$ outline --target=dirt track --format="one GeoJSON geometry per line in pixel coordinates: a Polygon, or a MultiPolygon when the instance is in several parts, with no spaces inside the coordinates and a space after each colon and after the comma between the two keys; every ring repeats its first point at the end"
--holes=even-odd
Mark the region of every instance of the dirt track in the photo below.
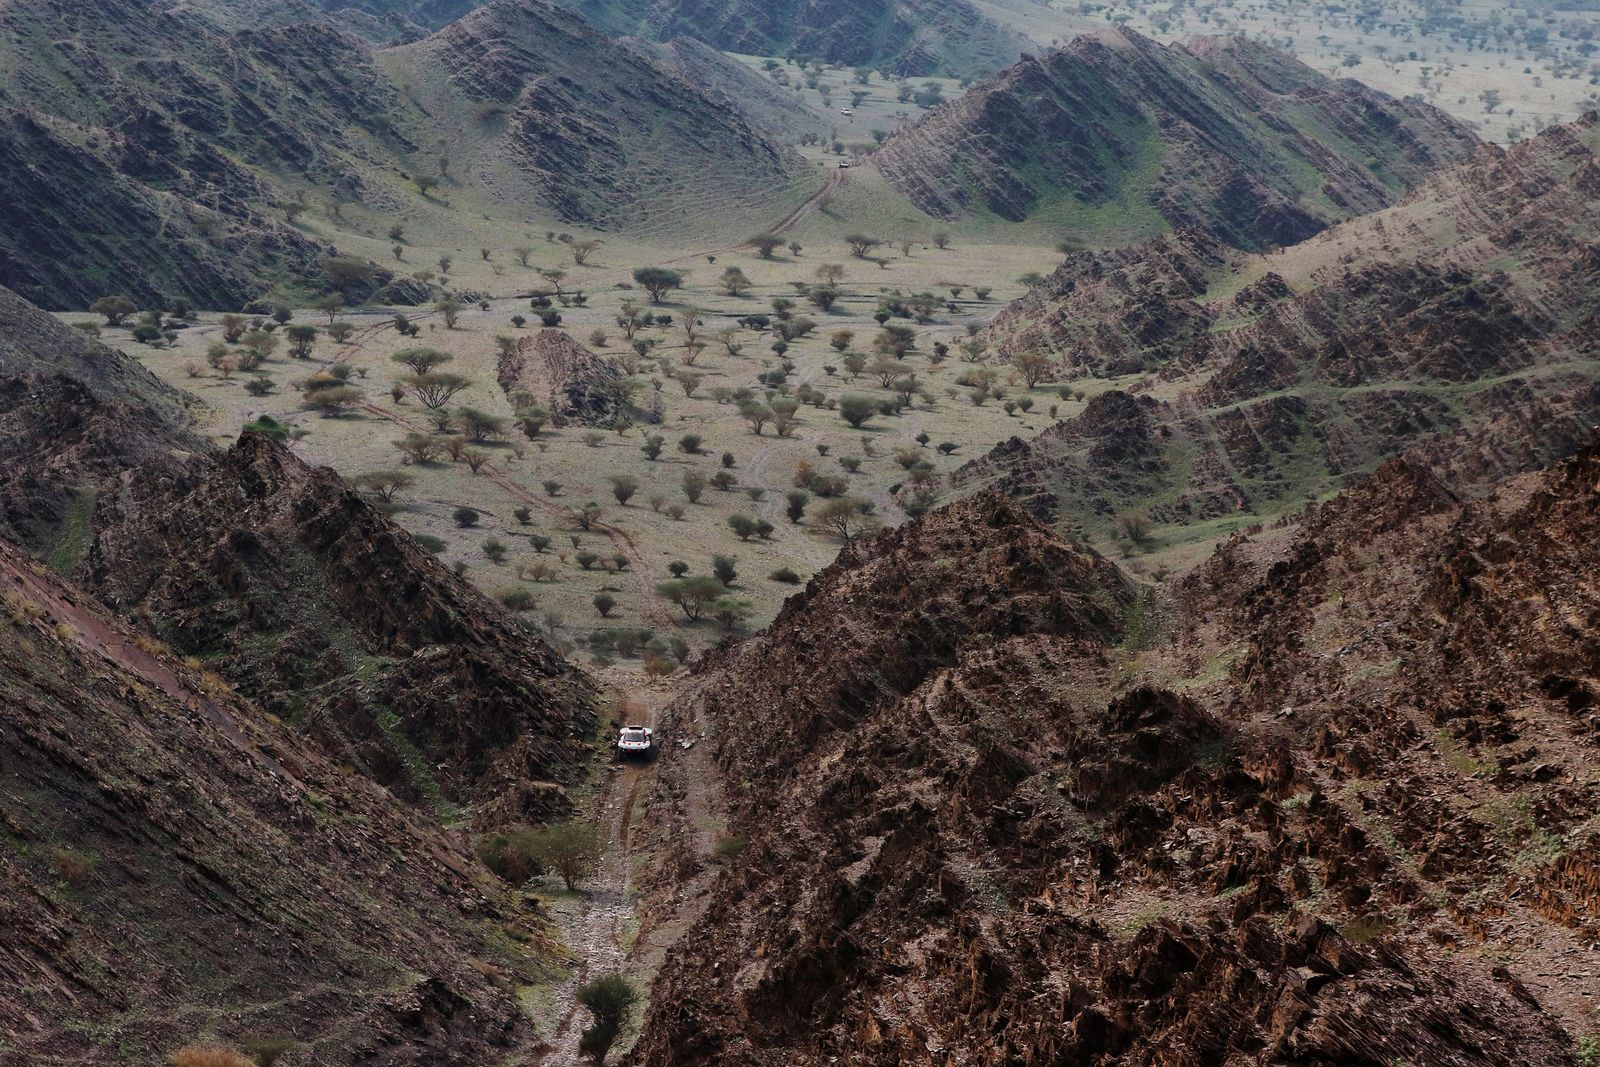
{"type": "MultiPolygon", "coordinates": [[[[546,1067],[576,1067],[583,1062],[576,1047],[589,1018],[576,999],[576,988],[593,978],[626,971],[630,951],[626,941],[627,923],[632,916],[633,822],[641,787],[651,773],[648,764],[629,760],[603,772],[609,776],[596,807],[596,817],[607,826],[608,836],[604,857],[595,876],[583,884],[580,904],[575,913],[557,917],[561,938],[578,958],[571,973],[553,993],[559,1022],[542,1061],[546,1067]]],[[[619,718],[658,729],[660,707],[669,694],[629,689],[619,694],[619,718]]]]}

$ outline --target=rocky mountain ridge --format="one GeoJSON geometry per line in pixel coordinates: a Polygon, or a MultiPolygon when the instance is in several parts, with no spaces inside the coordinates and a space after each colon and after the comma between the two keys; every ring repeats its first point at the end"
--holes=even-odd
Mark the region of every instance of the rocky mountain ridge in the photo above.
{"type": "Polygon", "coordinates": [[[799,178],[798,161],[725,103],[639,50],[609,39],[578,16],[543,0],[496,0],[421,40],[386,50],[313,19],[231,29],[133,0],[16,0],[0,11],[0,61],[12,75],[0,93],[0,163],[11,180],[0,213],[0,283],[49,308],[81,308],[98,296],[121,291],[145,306],[181,297],[197,306],[235,310],[273,291],[305,299],[336,288],[355,304],[381,294],[396,276],[382,263],[335,264],[340,249],[292,221],[313,201],[397,218],[418,176],[471,184],[471,193],[526,212],[531,203],[564,222],[610,228],[711,197],[760,202],[799,178]],[[156,234],[161,254],[148,254],[156,234]]]}
{"type": "Polygon", "coordinates": [[[217,1040],[293,1053],[296,1062],[477,1063],[534,1047],[534,1034],[505,984],[507,972],[529,981],[540,973],[544,916],[485,877],[462,841],[362,776],[350,774],[309,740],[229,691],[220,677],[190,666],[147,634],[110,619],[90,597],[39,573],[32,561],[0,541],[0,826],[0,918],[7,932],[0,949],[0,1020],[7,1061],[92,1063],[161,1062],[181,1048],[217,1040]],[[507,953],[508,928],[531,945],[507,953]]]}
{"type": "Polygon", "coordinates": [[[1085,532],[1104,537],[1118,513],[1143,508],[1155,522],[1190,528],[1231,516],[1271,517],[1442,434],[1448,444],[1434,450],[1441,471],[1471,451],[1474,470],[1458,469],[1463,481],[1488,480],[1547,464],[1579,446],[1600,414],[1595,319],[1600,309],[1599,119],[1593,116],[1508,150],[1485,146],[1470,162],[1431,178],[1395,208],[1341,224],[1300,245],[1265,256],[1246,256],[1205,235],[1181,231],[1123,251],[1075,254],[1046,281],[995,320],[990,335],[1002,354],[1045,351],[1058,362],[1058,379],[1139,375],[1028,442],[1014,440],[956,472],[957,487],[999,484],[1047,517],[1071,516],[1085,532]]]}
{"type": "Polygon", "coordinates": [[[1177,588],[1132,597],[1110,567],[1035,570],[1017,543],[1052,539],[1001,499],[980,494],[842,557],[769,632],[716,664],[683,709],[682,726],[705,731],[731,783],[732,828],[745,846],[714,881],[700,921],[668,955],[633,1062],[779,1064],[980,1062],[1122,1064],[1225,1061],[1576,1065],[1593,980],[1572,974],[1592,933],[1592,695],[1595,523],[1600,441],[1570,462],[1466,506],[1419,468],[1394,462],[1336,501],[1260,538],[1237,537],[1177,588]],[[930,662],[872,637],[901,613],[879,575],[896,572],[945,605],[986,637],[930,662]],[[997,629],[984,622],[997,604],[1046,605],[1055,595],[1102,603],[1104,623],[1057,628],[1026,607],[997,629]],[[784,707],[782,731],[749,707],[784,707]],[[959,589],[982,588],[970,616],[959,589]],[[859,671],[893,684],[854,685],[859,671]]]}
{"type": "Polygon", "coordinates": [[[481,825],[505,825],[569,811],[566,788],[585,774],[594,719],[592,683],[504,610],[447,568],[328,468],[311,468],[275,439],[249,431],[229,451],[217,452],[191,435],[184,404],[127,357],[59,323],[11,294],[0,293],[0,424],[9,430],[0,446],[0,533],[20,540],[148,633],[206,666],[261,707],[320,739],[327,751],[412,802],[447,809],[471,807],[481,825]]]}
{"type": "Polygon", "coordinates": [[[1477,140],[1464,126],[1427,105],[1394,99],[1353,81],[1333,81],[1262,44],[1236,39],[1208,39],[1167,47],[1126,29],[1082,36],[1063,47],[1030,57],[893,136],[873,158],[889,180],[935,217],[981,215],[1051,227],[1062,237],[1092,243],[1123,243],[1172,228],[1196,228],[1241,249],[1293,244],[1338,220],[1385,207],[1418,183],[1430,170],[1463,159],[1477,140]]]}

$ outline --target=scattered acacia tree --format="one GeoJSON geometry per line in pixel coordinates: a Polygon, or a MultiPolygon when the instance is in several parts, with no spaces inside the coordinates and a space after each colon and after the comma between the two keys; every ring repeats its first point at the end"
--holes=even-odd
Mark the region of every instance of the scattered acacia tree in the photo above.
{"type": "Polygon", "coordinates": [[[319,412],[324,418],[335,418],[363,398],[363,392],[358,388],[344,384],[337,379],[329,379],[326,383],[321,381],[309,383],[303,394],[303,407],[319,412]]]}
{"type": "Polygon", "coordinates": [[[449,298],[439,300],[435,305],[436,311],[443,317],[447,329],[454,329],[458,321],[460,312],[465,309],[463,304],[449,298]]]}
{"type": "Polygon", "coordinates": [[[410,376],[403,382],[426,408],[432,410],[440,409],[445,405],[458,393],[470,385],[470,380],[461,375],[445,372],[432,372],[410,376]]]}
{"type": "Polygon", "coordinates": [[[1011,355],[1009,362],[1030,389],[1035,387],[1050,376],[1052,365],[1050,358],[1045,353],[1033,350],[1022,350],[1011,355]]]}
{"type": "Polygon", "coordinates": [[[121,295],[100,297],[88,308],[92,313],[104,316],[108,326],[120,326],[127,317],[138,312],[138,307],[128,297],[121,295]]]}
{"type": "Polygon", "coordinates": [[[798,525],[803,519],[806,507],[810,499],[810,494],[806,490],[797,488],[786,491],[785,498],[787,503],[786,512],[790,522],[798,525]]]}
{"type": "Polygon", "coordinates": [[[710,614],[726,632],[733,632],[748,617],[753,608],[749,601],[731,597],[720,597],[711,605],[710,614]]]}
{"type": "Polygon", "coordinates": [[[345,306],[343,296],[335,291],[319,297],[311,303],[311,307],[323,313],[328,315],[330,326],[334,321],[338,314],[345,306]]]}
{"type": "Polygon", "coordinates": [[[723,583],[710,576],[676,578],[656,585],[656,594],[679,607],[690,622],[698,619],[707,606],[723,595],[724,588],[723,583]]]}
{"type": "Polygon", "coordinates": [[[690,503],[698,503],[703,495],[709,483],[709,479],[702,471],[692,469],[684,471],[682,478],[682,491],[690,503]]]}
{"type": "Polygon", "coordinates": [[[395,448],[400,451],[406,463],[423,464],[430,462],[438,456],[443,450],[442,442],[434,435],[412,432],[393,442],[395,448]]]}
{"type": "Polygon", "coordinates": [[[464,529],[476,526],[480,518],[480,513],[471,507],[462,506],[455,509],[453,513],[453,518],[457,526],[464,529]]]}
{"type": "Polygon", "coordinates": [[[399,350],[390,358],[395,362],[410,369],[413,375],[423,375],[454,359],[450,354],[436,349],[423,347],[413,347],[399,350]]]}
{"type": "Polygon", "coordinates": [[[626,506],[628,502],[637,492],[639,488],[639,479],[630,475],[615,475],[609,479],[613,495],[620,505],[626,506]]]}
{"type": "Polygon", "coordinates": [[[879,411],[879,402],[871,397],[854,394],[848,394],[839,398],[838,409],[842,418],[854,428],[860,428],[879,411]]]}
{"type": "Polygon", "coordinates": [[[592,600],[593,605],[602,618],[609,618],[611,612],[615,607],[617,602],[613,596],[603,592],[596,595],[592,600]]]}
{"type": "Polygon", "coordinates": [[[883,243],[878,239],[861,233],[853,233],[845,237],[845,241],[855,258],[865,258],[870,251],[883,243]]]}
{"type": "Polygon", "coordinates": [[[784,243],[783,238],[775,234],[765,233],[752,238],[748,243],[756,248],[761,258],[768,259],[773,258],[773,252],[784,243]]]}
{"type": "Polygon", "coordinates": [[[740,296],[749,289],[753,284],[741,269],[737,267],[727,267],[719,279],[719,283],[726,293],[731,296],[740,296]]]}
{"type": "Polygon", "coordinates": [[[290,352],[297,358],[304,359],[310,357],[317,335],[316,327],[304,324],[287,326],[284,331],[290,342],[290,352]]]}
{"type": "Polygon", "coordinates": [[[857,497],[841,496],[825,502],[818,510],[812,522],[836,534],[847,543],[873,526],[872,502],[857,497]]]}
{"type": "Polygon", "coordinates": [[[1153,538],[1153,527],[1149,515],[1141,511],[1123,512],[1115,517],[1115,524],[1118,532],[1130,542],[1142,548],[1148,546],[1153,538]]]}
{"type": "Polygon", "coordinates": [[[351,479],[352,484],[357,488],[370,493],[385,502],[393,502],[399,493],[411,487],[416,482],[412,476],[401,471],[381,470],[359,474],[351,479]]]}
{"type": "Polygon", "coordinates": [[[683,280],[682,272],[660,267],[641,267],[634,270],[632,275],[635,282],[648,292],[653,304],[661,304],[666,293],[681,287],[683,280]]]}
{"type": "Polygon", "coordinates": [[[576,994],[577,998],[589,1011],[593,1019],[592,1025],[583,1031],[579,1040],[579,1050],[590,1056],[597,1065],[604,1064],[610,1049],[625,1025],[637,998],[637,993],[628,981],[620,975],[607,975],[580,986],[576,994]]]}
{"type": "Polygon", "coordinates": [[[590,823],[573,820],[554,824],[536,830],[530,844],[532,853],[545,868],[555,872],[569,891],[575,890],[578,882],[593,875],[598,868],[603,845],[603,837],[598,827],[590,823]]]}

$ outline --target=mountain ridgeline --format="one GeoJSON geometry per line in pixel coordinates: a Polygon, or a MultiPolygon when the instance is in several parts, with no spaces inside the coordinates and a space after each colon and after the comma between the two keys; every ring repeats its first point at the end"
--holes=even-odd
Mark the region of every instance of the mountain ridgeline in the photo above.
{"type": "Polygon", "coordinates": [[[1448,437],[1453,445],[1429,444],[1438,471],[1461,489],[1547,464],[1581,444],[1600,415],[1600,198],[1600,116],[1592,115],[1509,149],[1484,146],[1466,164],[1438,172],[1393,208],[1342,223],[1305,242],[1269,255],[1247,255],[1194,231],[1163,236],[1129,249],[1073,255],[1051,276],[997,318],[989,333],[1003,353],[1044,352],[1059,360],[1063,376],[1145,376],[1133,385],[1096,396],[1080,415],[1057,423],[1027,442],[1015,438],[955,473],[959,487],[998,485],[1042,516],[1094,537],[1109,533],[1115,515],[1143,508],[1153,521],[1196,530],[1241,516],[1268,519],[1325,494],[1403,451],[1448,437]],[[1149,394],[1154,382],[1189,386],[1162,400],[1149,394]]]}
{"type": "Polygon", "coordinates": [[[225,30],[187,14],[164,12],[137,1],[17,0],[0,9],[0,65],[10,73],[0,93],[0,158],[8,193],[0,205],[0,282],[48,309],[80,308],[98,296],[121,291],[144,305],[178,297],[201,307],[236,309],[272,290],[303,299],[336,288],[350,301],[418,302],[428,289],[374,262],[327,269],[338,242],[293,221],[309,206],[399,219],[413,205],[429,206],[419,181],[522,211],[535,204],[552,218],[606,229],[647,222],[656,214],[771,203],[779,215],[800,172],[798,159],[718,98],[636,49],[611,40],[576,15],[541,0],[496,0],[429,38],[387,51],[325,26],[297,22],[260,29],[225,30]]]}
{"type": "Polygon", "coordinates": [[[1028,58],[895,136],[874,157],[886,176],[928,213],[944,218],[980,215],[1049,228],[1069,240],[1112,245],[1175,228],[1198,229],[1245,250],[1294,243],[1340,219],[1382,208],[1402,195],[1432,169],[1463,159],[1477,141],[1468,128],[1428,105],[1394,99],[1353,81],[1333,81],[1270,47],[1239,39],[1204,39],[1168,47],[1124,29],[1079,37],[1067,46],[1028,58]]]}

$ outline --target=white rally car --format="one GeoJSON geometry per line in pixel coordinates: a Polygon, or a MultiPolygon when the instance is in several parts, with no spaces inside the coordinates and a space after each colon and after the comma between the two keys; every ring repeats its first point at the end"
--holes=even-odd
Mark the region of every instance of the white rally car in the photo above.
{"type": "Polygon", "coordinates": [[[634,725],[625,725],[620,729],[616,749],[619,757],[638,756],[648,757],[653,753],[655,741],[653,730],[649,727],[634,725]]]}

